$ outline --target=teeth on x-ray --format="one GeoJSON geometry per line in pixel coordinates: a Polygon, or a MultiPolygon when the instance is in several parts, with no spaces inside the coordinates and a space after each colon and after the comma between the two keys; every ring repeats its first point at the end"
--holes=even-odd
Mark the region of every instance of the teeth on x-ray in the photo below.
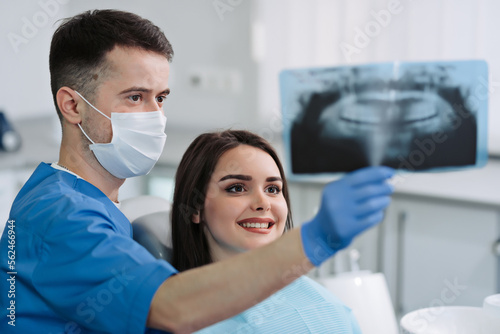
{"type": "Polygon", "coordinates": [[[289,144],[288,151],[293,174],[344,172],[371,165],[385,165],[396,168],[411,170],[420,170],[447,167],[472,166],[484,162],[486,149],[478,146],[478,139],[486,135],[478,121],[478,114],[484,119],[487,113],[487,101],[472,101],[475,97],[469,93],[480,83],[480,78],[488,78],[486,64],[480,60],[459,62],[427,63],[390,63],[348,67],[283,71],[281,78],[282,99],[284,119],[294,121],[285,126],[285,142],[289,144]]]}

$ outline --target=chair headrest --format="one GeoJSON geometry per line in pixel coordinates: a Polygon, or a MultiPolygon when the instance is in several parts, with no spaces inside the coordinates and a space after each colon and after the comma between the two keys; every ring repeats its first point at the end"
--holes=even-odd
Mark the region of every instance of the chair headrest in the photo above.
{"type": "Polygon", "coordinates": [[[163,259],[170,262],[172,257],[172,249],[167,247],[161,243],[155,234],[150,230],[144,226],[140,224],[132,224],[133,232],[133,239],[151,253],[155,258],[159,259],[163,259]]]}
{"type": "Polygon", "coordinates": [[[139,225],[143,228],[148,230],[155,235],[158,240],[165,246],[171,248],[172,246],[171,234],[170,215],[170,211],[161,211],[144,215],[135,219],[132,223],[133,228],[139,225]]]}
{"type": "Polygon", "coordinates": [[[133,235],[133,239],[149,251],[154,257],[168,261],[170,261],[172,257],[172,247],[169,218],[169,212],[164,211],[149,214],[138,218],[132,222],[133,235]]]}
{"type": "Polygon", "coordinates": [[[130,222],[134,221],[138,218],[149,214],[157,212],[170,211],[171,205],[170,201],[162,197],[146,195],[121,200],[120,209],[124,215],[128,218],[130,222]]]}

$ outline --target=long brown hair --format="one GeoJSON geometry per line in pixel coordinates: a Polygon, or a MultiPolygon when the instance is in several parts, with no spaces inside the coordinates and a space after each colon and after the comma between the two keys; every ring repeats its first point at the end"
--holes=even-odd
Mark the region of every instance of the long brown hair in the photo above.
{"type": "Polygon", "coordinates": [[[192,222],[192,215],[198,213],[203,217],[204,204],[209,181],[220,157],[227,151],[240,145],[248,145],[263,150],[273,158],[280,172],[283,183],[282,193],[287,204],[288,210],[285,231],[292,228],[292,220],[290,206],[288,186],[285,177],[283,168],[278,156],[272,147],[265,139],[251,132],[242,130],[228,130],[221,132],[205,133],[199,136],[193,141],[184,154],[176,172],[175,187],[171,215],[173,253],[172,264],[175,268],[181,271],[208,264],[213,262],[205,233],[203,224],[196,224],[192,222]]]}

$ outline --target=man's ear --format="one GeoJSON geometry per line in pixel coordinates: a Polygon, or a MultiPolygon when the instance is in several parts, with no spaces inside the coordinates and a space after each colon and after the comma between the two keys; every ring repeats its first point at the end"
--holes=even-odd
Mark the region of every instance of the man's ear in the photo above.
{"type": "Polygon", "coordinates": [[[80,113],[77,107],[79,102],[76,102],[81,100],[75,92],[74,90],[68,87],[61,87],[56,94],[56,98],[57,104],[62,115],[66,121],[72,124],[77,124],[81,123],[82,118],[80,113]]]}
{"type": "Polygon", "coordinates": [[[196,213],[192,214],[191,219],[192,222],[197,224],[200,223],[201,219],[200,221],[200,213],[198,210],[196,213]]]}

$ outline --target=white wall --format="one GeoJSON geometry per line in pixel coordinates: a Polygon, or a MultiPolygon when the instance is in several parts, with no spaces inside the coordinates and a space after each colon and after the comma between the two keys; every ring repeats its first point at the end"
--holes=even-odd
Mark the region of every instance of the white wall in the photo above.
{"type": "Polygon", "coordinates": [[[55,28],[54,23],[59,19],[66,16],[68,0],[31,0],[27,1],[11,1],[2,3],[0,7],[0,79],[0,110],[4,110],[10,119],[14,120],[44,115],[55,114],[50,89],[49,69],[48,64],[50,40],[55,28]]]}

